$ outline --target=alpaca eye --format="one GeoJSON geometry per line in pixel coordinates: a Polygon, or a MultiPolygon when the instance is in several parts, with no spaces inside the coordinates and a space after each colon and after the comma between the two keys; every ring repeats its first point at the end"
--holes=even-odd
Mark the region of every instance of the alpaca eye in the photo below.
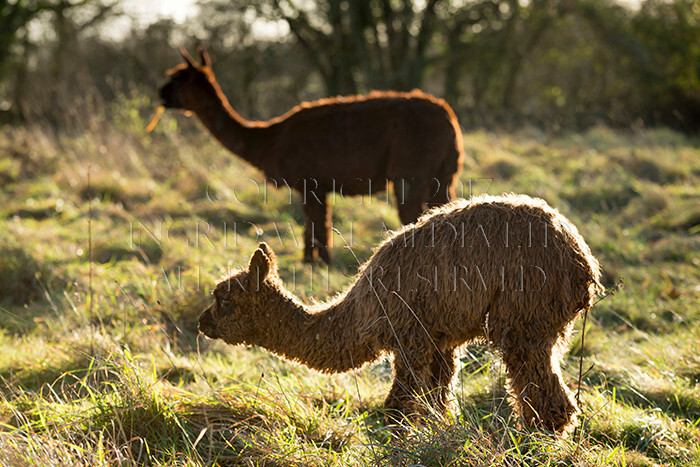
{"type": "Polygon", "coordinates": [[[223,299],[220,301],[220,305],[224,307],[226,307],[230,306],[232,302],[231,300],[223,299]]]}

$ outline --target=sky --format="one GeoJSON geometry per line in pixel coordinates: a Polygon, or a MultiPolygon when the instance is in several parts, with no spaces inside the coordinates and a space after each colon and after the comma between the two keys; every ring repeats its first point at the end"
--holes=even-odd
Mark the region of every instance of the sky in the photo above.
{"type": "MultiPolygon", "coordinates": [[[[119,5],[122,11],[126,13],[131,20],[126,19],[115,22],[111,35],[118,39],[128,32],[132,20],[142,27],[161,19],[166,18],[172,18],[178,23],[183,23],[189,18],[195,16],[198,11],[197,0],[121,0],[119,5]]],[[[256,33],[262,36],[269,35],[280,34],[279,25],[265,24],[259,24],[256,33]]],[[[634,8],[638,8],[641,0],[616,0],[621,4],[634,8]]]]}
{"type": "MultiPolygon", "coordinates": [[[[198,8],[196,4],[196,0],[123,0],[120,2],[124,11],[133,16],[142,24],[147,24],[159,19],[169,17],[173,18],[176,22],[182,22],[197,13],[198,8]]],[[[633,7],[639,6],[641,0],[616,0],[620,3],[633,7]]]]}
{"type": "Polygon", "coordinates": [[[134,17],[140,24],[147,24],[163,18],[171,17],[177,22],[182,22],[197,13],[198,9],[196,5],[196,0],[151,0],[147,1],[139,0],[121,0],[120,5],[121,9],[129,15],[134,17]]]}
{"type": "MultiPolygon", "coordinates": [[[[199,10],[196,0],[120,0],[119,9],[124,12],[126,17],[115,20],[106,34],[116,39],[120,39],[129,32],[133,22],[142,27],[165,18],[171,18],[177,23],[184,23],[189,18],[196,16],[199,10]]],[[[285,35],[288,26],[283,22],[272,22],[258,19],[252,25],[252,33],[256,38],[263,39],[277,38],[285,35]]]]}
{"type": "MultiPolygon", "coordinates": [[[[129,32],[134,22],[142,27],[165,18],[171,18],[177,23],[184,23],[189,18],[196,16],[199,10],[196,0],[120,0],[119,9],[125,13],[125,17],[117,19],[109,26],[108,30],[102,32],[116,39],[120,39],[129,32]]],[[[252,33],[259,38],[271,38],[282,36],[286,31],[287,25],[258,19],[253,25],[252,33]]]]}
{"type": "Polygon", "coordinates": [[[197,0],[122,0],[118,2],[117,9],[124,15],[111,18],[101,27],[100,34],[104,37],[119,41],[129,34],[133,26],[143,27],[162,19],[171,18],[178,23],[183,23],[189,18],[196,16],[198,11],[197,0]]]}

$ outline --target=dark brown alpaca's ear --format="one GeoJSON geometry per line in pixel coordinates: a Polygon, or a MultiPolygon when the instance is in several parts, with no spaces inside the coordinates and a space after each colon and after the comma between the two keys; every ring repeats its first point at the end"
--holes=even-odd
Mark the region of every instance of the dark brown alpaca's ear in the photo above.
{"type": "Polygon", "coordinates": [[[211,61],[209,55],[206,51],[202,45],[198,46],[198,51],[200,58],[200,62],[202,67],[207,67],[211,68],[211,61]]]}
{"type": "Polygon", "coordinates": [[[181,55],[188,66],[192,68],[196,68],[196,66],[194,63],[194,61],[184,46],[180,46],[179,50],[180,50],[181,55]]]}

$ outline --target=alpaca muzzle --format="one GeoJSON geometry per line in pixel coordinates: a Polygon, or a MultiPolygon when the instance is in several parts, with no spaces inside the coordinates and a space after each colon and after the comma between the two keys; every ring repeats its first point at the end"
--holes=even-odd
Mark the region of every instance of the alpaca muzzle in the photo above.
{"type": "Polygon", "coordinates": [[[215,339],[222,338],[218,331],[216,324],[212,316],[211,309],[213,307],[209,307],[202,313],[199,319],[198,327],[200,332],[211,339],[215,339]]]}
{"type": "Polygon", "coordinates": [[[172,83],[168,83],[161,87],[158,93],[164,107],[169,108],[176,107],[174,100],[174,91],[172,83]]]}

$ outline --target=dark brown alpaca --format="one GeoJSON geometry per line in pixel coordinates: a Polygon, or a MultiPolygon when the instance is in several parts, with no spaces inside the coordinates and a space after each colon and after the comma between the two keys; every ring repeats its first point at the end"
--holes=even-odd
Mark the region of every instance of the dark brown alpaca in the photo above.
{"type": "Polygon", "coordinates": [[[279,355],[325,373],[344,372],[373,361],[385,353],[392,353],[395,379],[384,406],[404,414],[425,412],[418,396],[422,396],[439,412],[445,411],[449,398],[449,386],[456,371],[455,350],[467,341],[482,340],[500,352],[507,370],[508,388],[517,412],[526,424],[562,432],[574,425],[577,406],[561,376],[560,364],[578,312],[588,308],[595,293],[601,290],[599,264],[572,223],[542,200],[510,195],[501,197],[486,197],[470,201],[460,200],[434,210],[382,243],[348,290],[328,302],[307,307],[285,289],[279,277],[275,255],[264,242],[254,253],[247,268],[215,286],[213,303],[199,318],[199,331],[212,338],[220,338],[231,344],[259,345],[279,355]]]}
{"type": "Polygon", "coordinates": [[[385,190],[388,182],[393,182],[401,223],[413,223],[428,206],[436,206],[454,200],[454,182],[463,160],[462,136],[455,114],[444,101],[418,91],[409,93],[375,92],[368,95],[332,98],[302,103],[281,116],[268,121],[246,121],[233,110],[217,83],[207,54],[200,48],[201,63],[195,63],[185,50],[181,50],[185,63],[169,71],[170,80],[160,91],[164,106],[192,111],[218,140],[228,149],[263,171],[267,178],[278,187],[288,186],[301,193],[306,222],[304,260],[312,263],[317,256],[330,263],[329,245],[331,217],[326,195],[334,191],[345,195],[361,195],[385,190]]]}

